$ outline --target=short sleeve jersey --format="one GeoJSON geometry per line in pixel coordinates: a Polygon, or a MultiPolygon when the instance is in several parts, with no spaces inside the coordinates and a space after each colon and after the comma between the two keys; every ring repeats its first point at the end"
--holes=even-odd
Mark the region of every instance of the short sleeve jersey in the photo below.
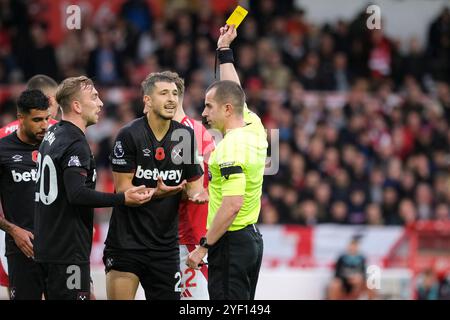
{"type": "MultiPolygon", "coordinates": [[[[35,187],[37,178],[37,171],[36,164],[39,145],[30,145],[23,142],[19,139],[16,132],[0,139],[0,195],[2,206],[6,219],[13,224],[29,231],[33,232],[34,226],[35,187]]],[[[8,233],[5,237],[6,247],[6,255],[20,252],[13,239],[8,233]]]]}
{"type": "Polygon", "coordinates": [[[231,231],[239,230],[249,225],[257,222],[260,210],[263,178],[268,145],[266,132],[258,116],[252,112],[245,106],[244,109],[244,118],[245,126],[231,130],[225,134],[223,140],[218,143],[215,150],[211,154],[208,164],[211,175],[211,180],[209,184],[209,205],[207,227],[209,228],[222,202],[223,196],[234,196],[238,195],[243,196],[244,201],[242,206],[235,219],[228,230],[231,231]]]}
{"type": "MultiPolygon", "coordinates": [[[[165,184],[169,186],[179,185],[183,180],[192,181],[201,177],[203,173],[197,154],[193,130],[175,121],[171,121],[169,129],[165,136],[158,142],[149,125],[146,116],[133,121],[121,129],[115,141],[111,157],[112,168],[114,172],[123,173],[134,173],[132,182],[134,186],[144,185],[152,188],[156,187],[158,177],[161,177],[165,184]]],[[[180,202],[181,192],[171,196],[152,200],[141,206],[137,207],[117,206],[113,210],[108,233],[105,243],[108,247],[119,249],[144,250],[161,250],[178,247],[178,207],[180,202]]]]}

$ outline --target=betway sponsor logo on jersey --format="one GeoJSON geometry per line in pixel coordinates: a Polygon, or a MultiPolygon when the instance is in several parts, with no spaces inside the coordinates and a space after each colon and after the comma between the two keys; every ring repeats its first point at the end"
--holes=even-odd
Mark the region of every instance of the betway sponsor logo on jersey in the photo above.
{"type": "Polygon", "coordinates": [[[37,170],[35,169],[30,170],[32,171],[26,171],[21,173],[14,170],[11,171],[13,180],[14,182],[18,183],[23,181],[24,182],[37,181],[37,170]]]}
{"type": "Polygon", "coordinates": [[[156,167],[152,170],[149,169],[145,170],[139,165],[136,170],[135,177],[141,179],[153,180],[157,180],[160,175],[163,180],[169,180],[174,181],[178,184],[181,180],[182,170],[169,170],[159,171],[156,167]]]}

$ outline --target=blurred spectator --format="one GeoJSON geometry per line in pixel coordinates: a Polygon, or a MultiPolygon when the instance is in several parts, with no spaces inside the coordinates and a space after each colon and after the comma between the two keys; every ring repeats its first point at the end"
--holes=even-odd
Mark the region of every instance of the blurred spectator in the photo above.
{"type": "Polygon", "coordinates": [[[417,211],[415,205],[413,201],[409,199],[404,199],[400,202],[399,207],[399,215],[402,220],[402,224],[407,225],[409,225],[413,223],[417,220],[417,211]]]}
{"type": "Polygon", "coordinates": [[[365,219],[365,214],[366,196],[363,190],[358,188],[354,188],[350,193],[349,208],[348,219],[349,223],[354,224],[361,224],[365,223],[366,217],[365,219]]]}
{"type": "Polygon", "coordinates": [[[370,173],[370,180],[369,195],[370,201],[376,203],[380,204],[382,202],[383,196],[383,186],[385,181],[385,177],[383,173],[382,168],[378,167],[374,167],[370,173]]]}
{"type": "Polygon", "coordinates": [[[383,213],[383,218],[388,225],[401,225],[402,223],[398,210],[399,196],[396,188],[388,185],[384,188],[383,195],[382,209],[383,213]]]}
{"type": "Polygon", "coordinates": [[[373,299],[373,292],[369,292],[372,290],[367,289],[365,281],[366,277],[366,257],[360,252],[359,243],[360,240],[358,236],[355,236],[348,245],[346,252],[339,256],[335,265],[335,276],[328,287],[327,297],[331,300],[352,299],[359,299],[363,294],[370,293],[369,297],[373,299]]]}
{"type": "Polygon", "coordinates": [[[306,90],[317,90],[321,89],[321,80],[319,72],[320,62],[320,58],[316,52],[309,52],[302,61],[298,64],[297,69],[298,79],[302,85],[306,90]]]}
{"type": "Polygon", "coordinates": [[[418,218],[423,220],[427,220],[432,218],[433,214],[433,197],[430,185],[423,183],[421,183],[417,186],[415,198],[418,214],[418,218]]]}
{"type": "Polygon", "coordinates": [[[440,300],[450,300],[450,273],[447,273],[447,275],[443,277],[443,278],[440,284],[439,297],[440,300]]]}
{"type": "Polygon", "coordinates": [[[331,204],[330,215],[328,222],[332,223],[341,224],[347,224],[348,216],[348,209],[347,204],[343,201],[336,201],[331,204]]]}
{"type": "Polygon", "coordinates": [[[450,40],[450,9],[446,6],[442,11],[438,17],[430,25],[428,33],[428,45],[427,52],[431,60],[430,66],[434,77],[439,80],[449,82],[450,66],[449,60],[450,40]]]}
{"type": "Polygon", "coordinates": [[[135,28],[137,29],[139,33],[145,32],[150,30],[152,26],[153,19],[152,18],[152,12],[149,6],[147,1],[143,0],[126,0],[122,5],[119,15],[129,23],[135,28]]]}
{"type": "Polygon", "coordinates": [[[350,179],[348,173],[348,172],[343,169],[340,169],[336,174],[334,178],[333,195],[334,199],[338,200],[347,201],[349,193],[350,183],[350,179]]]}
{"type": "Polygon", "coordinates": [[[370,204],[366,206],[365,212],[366,216],[366,222],[368,225],[375,226],[379,226],[384,225],[384,223],[381,208],[378,203],[370,203],[370,204]]]}
{"type": "Polygon", "coordinates": [[[163,66],[164,68],[168,68],[174,65],[175,59],[176,38],[175,33],[167,29],[162,29],[158,35],[157,33],[158,48],[155,53],[158,58],[159,65],[163,66]]]}
{"type": "Polygon", "coordinates": [[[267,57],[267,61],[261,68],[261,75],[266,84],[272,85],[275,89],[282,90],[286,90],[288,86],[289,82],[291,78],[291,70],[282,64],[281,54],[278,51],[274,50],[268,53],[270,54],[267,57]]]}
{"type": "Polygon", "coordinates": [[[268,225],[280,223],[278,213],[276,209],[272,204],[268,203],[268,204],[262,206],[261,211],[260,222],[268,225]]]}
{"type": "Polygon", "coordinates": [[[436,205],[435,213],[434,214],[434,218],[439,221],[446,222],[450,222],[450,209],[448,204],[444,202],[441,202],[436,205]]]}
{"type": "Polygon", "coordinates": [[[85,73],[85,70],[82,69],[86,62],[86,56],[85,51],[82,45],[82,41],[79,33],[71,32],[67,36],[63,41],[58,48],[56,53],[57,59],[61,74],[63,78],[74,76],[85,73]]]}
{"type": "Polygon", "coordinates": [[[416,178],[413,172],[409,170],[403,172],[400,184],[401,196],[403,198],[410,198],[410,199],[414,198],[416,185],[417,185],[416,180],[416,178]]]}
{"type": "Polygon", "coordinates": [[[417,289],[417,296],[418,300],[439,300],[439,284],[437,276],[435,272],[431,269],[427,269],[421,274],[418,280],[417,289]]]}
{"type": "Polygon", "coordinates": [[[33,57],[31,66],[29,70],[25,74],[27,78],[31,77],[32,75],[39,74],[44,74],[49,76],[55,79],[59,78],[58,73],[58,68],[56,62],[56,56],[54,47],[48,42],[47,30],[47,26],[44,24],[34,24],[31,30],[32,40],[30,56],[33,57]]]}
{"type": "Polygon", "coordinates": [[[412,76],[418,81],[422,81],[425,74],[425,68],[426,64],[425,57],[424,53],[417,38],[410,39],[409,49],[409,53],[404,58],[403,67],[403,72],[412,76]]]}
{"type": "Polygon", "coordinates": [[[299,209],[296,214],[296,218],[297,222],[303,225],[308,226],[313,226],[319,223],[318,211],[318,207],[315,201],[311,200],[307,200],[300,203],[299,209]]]}
{"type": "Polygon", "coordinates": [[[440,82],[436,84],[437,99],[439,103],[440,103],[444,110],[445,114],[445,118],[448,119],[450,118],[450,88],[448,83],[440,82]]]}
{"type": "Polygon", "coordinates": [[[392,46],[390,42],[384,35],[382,30],[373,29],[370,33],[370,39],[372,48],[369,53],[369,58],[368,65],[373,77],[375,78],[379,78],[391,75],[392,51],[392,46]]]}
{"type": "Polygon", "coordinates": [[[99,41],[99,47],[90,53],[87,70],[89,77],[93,78],[101,85],[117,85],[121,83],[123,78],[123,62],[119,52],[115,49],[112,35],[106,30],[100,30],[98,35],[99,41]]]}
{"type": "Polygon", "coordinates": [[[333,65],[334,71],[331,73],[334,78],[330,79],[330,83],[329,89],[344,92],[349,90],[352,81],[352,77],[348,68],[348,64],[346,55],[341,52],[337,52],[334,57],[333,65]]]}
{"type": "Polygon", "coordinates": [[[436,197],[436,201],[445,202],[450,205],[450,177],[448,173],[442,172],[438,172],[440,173],[436,174],[434,182],[433,187],[436,197]]]}
{"type": "Polygon", "coordinates": [[[318,216],[322,222],[323,221],[326,220],[327,217],[330,209],[330,205],[332,197],[331,191],[331,187],[329,183],[324,181],[325,182],[320,183],[315,190],[314,195],[314,199],[317,203],[318,207],[318,216]]]}

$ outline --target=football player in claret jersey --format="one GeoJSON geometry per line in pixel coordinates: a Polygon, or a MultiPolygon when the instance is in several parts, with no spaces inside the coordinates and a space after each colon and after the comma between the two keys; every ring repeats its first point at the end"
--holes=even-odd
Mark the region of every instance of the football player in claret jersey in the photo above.
{"type": "MultiPolygon", "coordinates": [[[[55,95],[57,84],[55,80],[47,76],[42,74],[38,74],[29,79],[26,85],[26,90],[39,90],[43,92],[48,98],[49,104],[49,109],[51,117],[49,120],[49,126],[57,123],[56,118],[58,114],[58,105],[55,99],[55,95]]],[[[8,276],[5,271],[8,269],[7,264],[3,256],[5,252],[3,251],[4,245],[3,238],[4,240],[4,233],[0,229],[0,286],[8,287],[9,285],[8,276]]],[[[8,124],[0,129],[0,139],[12,133],[18,129],[20,120],[18,119],[8,124]]]]}
{"type": "Polygon", "coordinates": [[[45,287],[45,298],[51,300],[86,300],[90,298],[90,258],[93,230],[93,208],[121,205],[140,205],[150,200],[155,190],[147,190],[142,186],[128,189],[122,193],[112,194],[95,191],[96,175],[94,159],[84,133],[87,127],[97,122],[102,103],[92,82],[89,78],[83,76],[64,79],[58,88],[56,98],[62,110],[62,120],[50,128],[40,146],[37,161],[37,172],[35,222],[35,260],[39,263],[40,275],[45,287]]]}
{"type": "Polygon", "coordinates": [[[32,259],[34,255],[33,250],[34,208],[35,186],[37,175],[36,165],[38,149],[48,127],[50,116],[48,99],[40,90],[26,90],[20,95],[17,104],[19,126],[17,130],[0,140],[0,195],[5,217],[0,217],[0,228],[6,232],[6,254],[8,262],[10,298],[17,300],[40,300],[43,293],[43,288],[38,275],[38,266],[32,259]]]}
{"type": "Polygon", "coordinates": [[[104,260],[107,276],[107,291],[108,299],[134,299],[140,282],[148,299],[179,300],[181,292],[181,276],[179,262],[178,225],[178,209],[181,196],[180,192],[185,185],[187,195],[192,201],[200,203],[207,202],[208,196],[203,187],[202,169],[196,157],[196,150],[193,130],[173,120],[178,102],[178,91],[173,79],[161,73],[155,73],[148,76],[142,83],[144,108],[146,116],[133,121],[121,129],[115,141],[111,157],[115,187],[117,191],[134,185],[143,184],[150,188],[158,188],[150,202],[138,208],[115,207],[112,214],[104,254],[104,260]]]}
{"type": "MultiPolygon", "coordinates": [[[[207,264],[203,264],[198,271],[185,265],[189,253],[193,251],[200,240],[206,233],[206,224],[208,212],[208,203],[197,204],[183,196],[180,202],[179,211],[179,236],[180,258],[180,268],[182,276],[182,280],[180,285],[182,289],[181,300],[208,300],[208,269],[207,264]]],[[[184,81],[176,72],[165,71],[161,73],[173,78],[177,86],[178,92],[178,106],[173,120],[178,122],[193,129],[197,145],[200,160],[202,160],[202,165],[204,173],[203,180],[203,185],[206,190],[208,187],[208,167],[207,163],[210,154],[214,147],[214,140],[202,123],[186,115],[183,106],[183,99],[185,88],[184,81]]]]}

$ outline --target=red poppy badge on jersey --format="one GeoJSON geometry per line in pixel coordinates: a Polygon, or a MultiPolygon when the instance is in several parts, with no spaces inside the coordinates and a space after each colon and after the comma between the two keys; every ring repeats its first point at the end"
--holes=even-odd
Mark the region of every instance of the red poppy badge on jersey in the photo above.
{"type": "Polygon", "coordinates": [[[38,151],[36,150],[32,152],[32,160],[33,162],[37,162],[38,155],[38,151]]]}
{"type": "Polygon", "coordinates": [[[156,150],[155,155],[155,159],[159,161],[163,160],[164,158],[165,160],[165,153],[164,148],[160,147],[159,146],[156,150]]]}

